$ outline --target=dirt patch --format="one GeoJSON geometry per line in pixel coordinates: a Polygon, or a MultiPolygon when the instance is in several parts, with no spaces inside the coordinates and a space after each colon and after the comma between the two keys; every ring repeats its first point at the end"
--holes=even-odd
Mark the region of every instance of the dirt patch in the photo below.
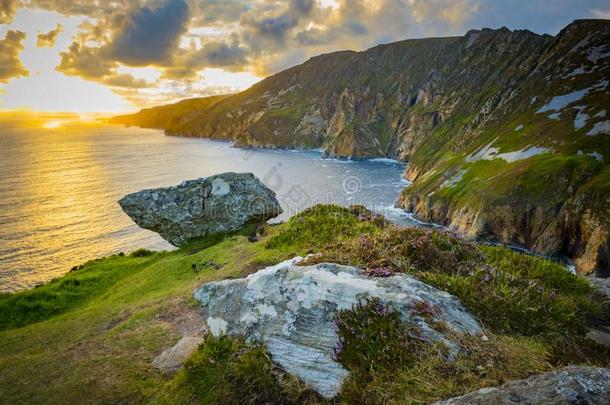
{"type": "Polygon", "coordinates": [[[157,321],[161,323],[165,323],[169,328],[173,329],[180,338],[175,345],[166,349],[154,358],[152,363],[155,368],[167,373],[172,373],[177,371],[188,357],[195,351],[201,342],[206,331],[205,323],[198,308],[190,305],[183,300],[178,302],[174,301],[172,305],[168,305],[168,311],[158,316],[157,321]]]}

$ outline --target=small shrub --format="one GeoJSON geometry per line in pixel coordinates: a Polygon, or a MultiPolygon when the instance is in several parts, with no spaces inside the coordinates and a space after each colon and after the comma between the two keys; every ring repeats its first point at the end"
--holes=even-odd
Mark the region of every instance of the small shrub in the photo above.
{"type": "Polygon", "coordinates": [[[407,228],[391,226],[379,233],[364,235],[324,247],[319,255],[310,259],[306,263],[317,263],[327,261],[349,264],[363,268],[390,268],[397,272],[415,273],[424,271],[456,274],[468,274],[472,272],[477,262],[482,261],[482,256],[473,244],[468,243],[447,233],[438,231],[431,231],[419,228],[407,228]]]}
{"type": "Polygon", "coordinates": [[[130,256],[135,257],[146,257],[154,254],[156,252],[147,249],[141,248],[134,251],[130,254],[130,256]]]}
{"type": "Polygon", "coordinates": [[[385,267],[381,267],[367,268],[364,270],[365,274],[371,277],[388,277],[392,276],[395,272],[391,267],[387,266],[385,267]]]}
{"type": "Polygon", "coordinates": [[[426,345],[418,328],[401,321],[399,312],[380,302],[379,298],[371,298],[354,306],[349,310],[343,310],[338,313],[335,319],[337,334],[339,338],[338,345],[334,351],[334,358],[351,371],[371,372],[377,369],[386,369],[398,366],[411,366],[417,361],[418,355],[423,352],[426,345]]]}
{"type": "Polygon", "coordinates": [[[242,338],[225,336],[219,337],[207,335],[197,351],[185,362],[183,369],[176,377],[175,383],[179,389],[189,391],[200,403],[209,404],[281,404],[317,402],[321,402],[320,398],[314,393],[295,381],[293,377],[286,374],[272,363],[264,347],[259,345],[248,345],[242,338]]]}
{"type": "MultiPolygon", "coordinates": [[[[478,336],[458,335],[445,331],[462,348],[454,361],[447,360],[446,349],[442,343],[433,343],[423,340],[417,327],[401,320],[399,313],[374,298],[354,306],[351,310],[340,311],[336,320],[339,342],[335,350],[335,358],[351,372],[343,387],[340,397],[341,402],[357,404],[404,403],[428,402],[462,394],[482,387],[501,384],[509,379],[524,378],[534,373],[545,371],[550,368],[547,361],[548,353],[543,345],[527,338],[515,338],[491,335],[485,340],[478,336]]],[[[434,309],[423,303],[414,308],[424,316],[433,314],[434,309]]]]}
{"type": "Polygon", "coordinates": [[[541,335],[584,335],[587,324],[607,321],[609,311],[604,308],[602,299],[586,282],[555,263],[536,257],[519,254],[503,248],[482,247],[465,241],[446,232],[414,228],[389,227],[375,234],[364,235],[332,244],[323,248],[320,254],[309,258],[300,264],[311,264],[330,261],[360,267],[369,272],[373,269],[387,269],[411,274],[427,283],[454,295],[490,329],[495,332],[532,336],[541,335]]]}
{"type": "Polygon", "coordinates": [[[199,273],[203,270],[211,270],[215,271],[220,270],[223,266],[223,265],[213,260],[206,260],[206,261],[194,263],[191,264],[191,268],[195,273],[199,273]]]}

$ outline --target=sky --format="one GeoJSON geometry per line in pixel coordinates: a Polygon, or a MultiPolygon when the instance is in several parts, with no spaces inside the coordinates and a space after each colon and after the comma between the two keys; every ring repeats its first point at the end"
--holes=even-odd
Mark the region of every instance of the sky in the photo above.
{"type": "Polygon", "coordinates": [[[409,38],[462,35],[470,29],[509,27],[554,35],[573,20],[581,18],[610,18],[610,1],[603,0],[110,0],[0,0],[0,110],[28,109],[36,111],[121,112],[173,102],[185,98],[229,93],[243,90],[267,76],[305,61],[312,56],[344,49],[363,50],[378,44],[409,38]]]}

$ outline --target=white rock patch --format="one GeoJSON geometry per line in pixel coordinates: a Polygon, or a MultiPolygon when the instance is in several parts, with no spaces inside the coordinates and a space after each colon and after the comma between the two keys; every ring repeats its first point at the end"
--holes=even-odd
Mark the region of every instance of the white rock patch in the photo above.
{"type": "Polygon", "coordinates": [[[549,102],[536,111],[536,113],[556,112],[554,114],[550,114],[548,118],[555,119],[559,119],[559,112],[569,105],[580,100],[588,94],[592,92],[605,90],[608,86],[608,80],[603,80],[587,88],[575,91],[562,95],[553,97],[549,102]]]}
{"type": "Polygon", "coordinates": [[[442,183],[440,188],[451,187],[455,186],[456,184],[460,182],[466,172],[466,170],[460,170],[458,173],[449,179],[446,180],[442,183]]]}
{"type": "Polygon", "coordinates": [[[338,310],[348,309],[365,297],[379,297],[381,301],[396,308],[403,319],[417,324],[427,339],[443,342],[450,349],[450,355],[455,355],[459,349],[459,345],[435,329],[413,309],[416,304],[425,302],[435,310],[434,320],[441,321],[454,333],[482,334],[482,329],[477,320],[464,309],[457,298],[401,273],[385,278],[373,278],[366,276],[362,270],[352,267],[327,263],[310,266],[294,266],[299,257],[259,271],[245,278],[208,283],[196,291],[194,296],[201,304],[204,318],[213,334],[241,335],[258,342],[265,344],[274,362],[295,375],[325,397],[331,398],[336,395],[349,372],[332,359],[332,354],[338,340],[335,330],[334,318],[338,310]]]}
{"type": "Polygon", "coordinates": [[[578,109],[578,112],[574,120],[574,128],[578,130],[583,128],[586,126],[588,118],[589,118],[588,114],[583,111],[588,107],[584,106],[577,106],[574,108],[578,109]]]}
{"type": "Polygon", "coordinates": [[[226,333],[226,331],[228,323],[224,320],[220,318],[212,317],[208,317],[206,321],[207,324],[212,334],[216,336],[222,335],[222,334],[226,333]]]}
{"type": "Polygon", "coordinates": [[[230,193],[230,185],[222,179],[221,178],[217,178],[212,181],[212,189],[211,191],[212,195],[217,196],[223,196],[229,193],[230,193]]]}
{"type": "Polygon", "coordinates": [[[594,152],[596,151],[589,153],[589,155],[593,157],[597,160],[603,163],[604,161],[603,155],[598,152],[594,152]]]}
{"type": "Polygon", "coordinates": [[[589,33],[570,50],[569,53],[574,53],[586,46],[587,46],[591,39],[591,33],[589,33]]]}
{"type": "MultiPolygon", "coordinates": [[[[596,159],[597,161],[604,162],[604,158],[603,155],[598,152],[594,151],[586,154],[586,155],[590,156],[596,159]]],[[[577,150],[577,155],[585,155],[585,153],[581,150],[577,150]]]]}
{"type": "Polygon", "coordinates": [[[510,152],[498,154],[496,157],[504,160],[510,163],[521,160],[527,159],[540,154],[547,153],[551,151],[549,148],[543,147],[532,146],[521,150],[510,152]]]}
{"type": "Polygon", "coordinates": [[[489,160],[493,159],[498,152],[498,148],[492,147],[492,146],[498,138],[496,138],[491,142],[487,145],[483,147],[476,152],[466,157],[465,160],[468,162],[472,162],[480,160],[489,160]]]}
{"type": "Polygon", "coordinates": [[[602,121],[595,123],[592,129],[588,131],[586,135],[591,136],[593,136],[601,134],[610,134],[610,121],[606,120],[607,121],[602,121]]]}
{"type": "Polygon", "coordinates": [[[522,125],[524,124],[520,124],[513,130],[517,132],[522,130],[524,126],[522,125]]]}
{"type": "Polygon", "coordinates": [[[608,45],[602,45],[598,46],[589,48],[587,55],[587,59],[592,62],[596,63],[601,59],[607,58],[610,57],[610,51],[606,50],[607,46],[608,45]]]}
{"type": "Polygon", "coordinates": [[[492,147],[493,144],[497,139],[477,151],[477,152],[466,157],[465,161],[472,162],[479,160],[492,160],[497,158],[502,159],[510,163],[520,160],[523,160],[540,154],[552,152],[550,148],[535,146],[529,146],[524,149],[510,152],[500,153],[498,148],[492,147]]]}
{"type": "Polygon", "coordinates": [[[576,91],[558,96],[553,97],[550,101],[539,109],[536,113],[541,113],[555,111],[560,111],[568,105],[574,102],[578,101],[582,98],[588,93],[588,89],[583,89],[576,91]]]}

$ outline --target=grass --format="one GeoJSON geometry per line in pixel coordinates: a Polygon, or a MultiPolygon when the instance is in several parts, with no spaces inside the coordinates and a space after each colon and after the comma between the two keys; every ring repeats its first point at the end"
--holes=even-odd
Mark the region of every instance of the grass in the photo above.
{"type": "Polygon", "coordinates": [[[321,256],[308,259],[358,265],[368,269],[390,268],[392,272],[403,271],[456,295],[488,327],[488,341],[460,336],[464,349],[454,362],[447,362],[442,347],[421,344],[403,337],[416,332],[411,325],[404,325],[390,309],[384,319],[366,323],[376,315],[364,306],[359,310],[341,313],[341,318],[357,332],[351,335],[343,334],[343,349],[338,357],[352,372],[338,400],[347,403],[366,403],[430,401],[570,363],[608,364],[609,355],[583,336],[585,325],[605,321],[606,310],[586,283],[554,263],[500,249],[467,243],[446,233],[414,229],[398,230],[361,207],[322,206],[307,210],[286,223],[268,227],[259,242],[249,242],[246,233],[210,237],[190,242],[176,251],[155,253],[142,250],[92,261],[39,288],[0,297],[0,404],[81,403],[85,397],[88,403],[217,403],[221,397],[226,403],[318,403],[322,400],[271,362],[263,347],[235,338],[207,338],[177,376],[164,375],[152,367],[152,359],[180,339],[181,330],[198,311],[191,293],[204,282],[240,277],[298,254],[321,252],[321,256]],[[382,351],[391,342],[392,352],[382,351]]]}
{"type": "Polygon", "coordinates": [[[0,330],[10,329],[20,327],[44,320],[71,310],[102,294],[122,279],[139,271],[152,261],[139,253],[130,257],[113,256],[103,260],[92,261],[60,278],[54,280],[43,286],[17,294],[7,294],[0,297],[0,330]]]}
{"type": "Polygon", "coordinates": [[[422,340],[417,326],[401,320],[398,312],[374,299],[354,306],[351,310],[343,310],[338,314],[336,323],[340,340],[337,358],[351,373],[341,392],[341,400],[346,403],[363,404],[396,403],[420,403],[459,395],[484,386],[497,385],[509,379],[523,378],[531,374],[548,370],[550,366],[546,360],[548,354],[544,346],[528,338],[519,338],[491,335],[486,340],[472,336],[452,336],[462,346],[457,358],[452,361],[447,360],[446,348],[440,343],[435,344],[422,340]]]}
{"type": "Polygon", "coordinates": [[[386,225],[384,220],[378,216],[373,216],[365,207],[355,206],[350,209],[334,205],[316,205],[292,217],[285,228],[277,235],[266,242],[266,248],[275,248],[280,247],[302,250],[306,247],[318,249],[327,244],[362,234],[374,233],[386,225]]]}
{"type": "MultiPolygon", "coordinates": [[[[290,229],[293,225],[269,226],[259,242],[248,242],[247,231],[231,235],[216,235],[190,242],[176,251],[150,254],[140,251],[127,255],[116,255],[92,261],[41,287],[17,293],[0,295],[0,404],[79,403],[86,397],[88,403],[138,403],[154,401],[165,396],[167,378],[152,367],[152,359],[164,349],[172,346],[180,338],[181,315],[197,310],[191,297],[195,288],[206,282],[223,279],[242,277],[263,267],[312,250],[317,243],[314,237],[308,244],[304,238],[295,244],[283,237],[276,241],[274,248],[265,246],[268,241],[290,229]]],[[[318,231],[329,236],[337,225],[344,230],[358,218],[354,212],[333,208],[329,210],[344,213],[327,222],[321,215],[318,231]]],[[[376,227],[363,221],[358,223],[362,232],[376,227]]]]}
{"type": "Polygon", "coordinates": [[[492,332],[503,335],[537,337],[548,341],[555,356],[550,360],[556,363],[597,361],[601,364],[610,364],[610,351],[594,344],[590,344],[599,353],[593,354],[575,348],[583,341],[587,325],[609,322],[610,313],[603,297],[589,286],[585,280],[570,273],[560,265],[545,259],[516,253],[504,248],[483,246],[467,242],[445,232],[410,228],[389,227],[381,232],[329,245],[321,250],[320,254],[307,259],[303,264],[310,264],[330,261],[368,269],[389,268],[396,272],[408,273],[431,285],[455,295],[492,332]]]}
{"type": "Polygon", "coordinates": [[[264,347],[260,345],[247,344],[243,338],[226,336],[218,337],[207,335],[197,351],[188,359],[183,368],[170,385],[170,392],[193,398],[196,402],[204,404],[259,404],[266,403],[299,404],[311,402],[321,402],[322,399],[292,376],[285,373],[272,362],[264,347]]]}

